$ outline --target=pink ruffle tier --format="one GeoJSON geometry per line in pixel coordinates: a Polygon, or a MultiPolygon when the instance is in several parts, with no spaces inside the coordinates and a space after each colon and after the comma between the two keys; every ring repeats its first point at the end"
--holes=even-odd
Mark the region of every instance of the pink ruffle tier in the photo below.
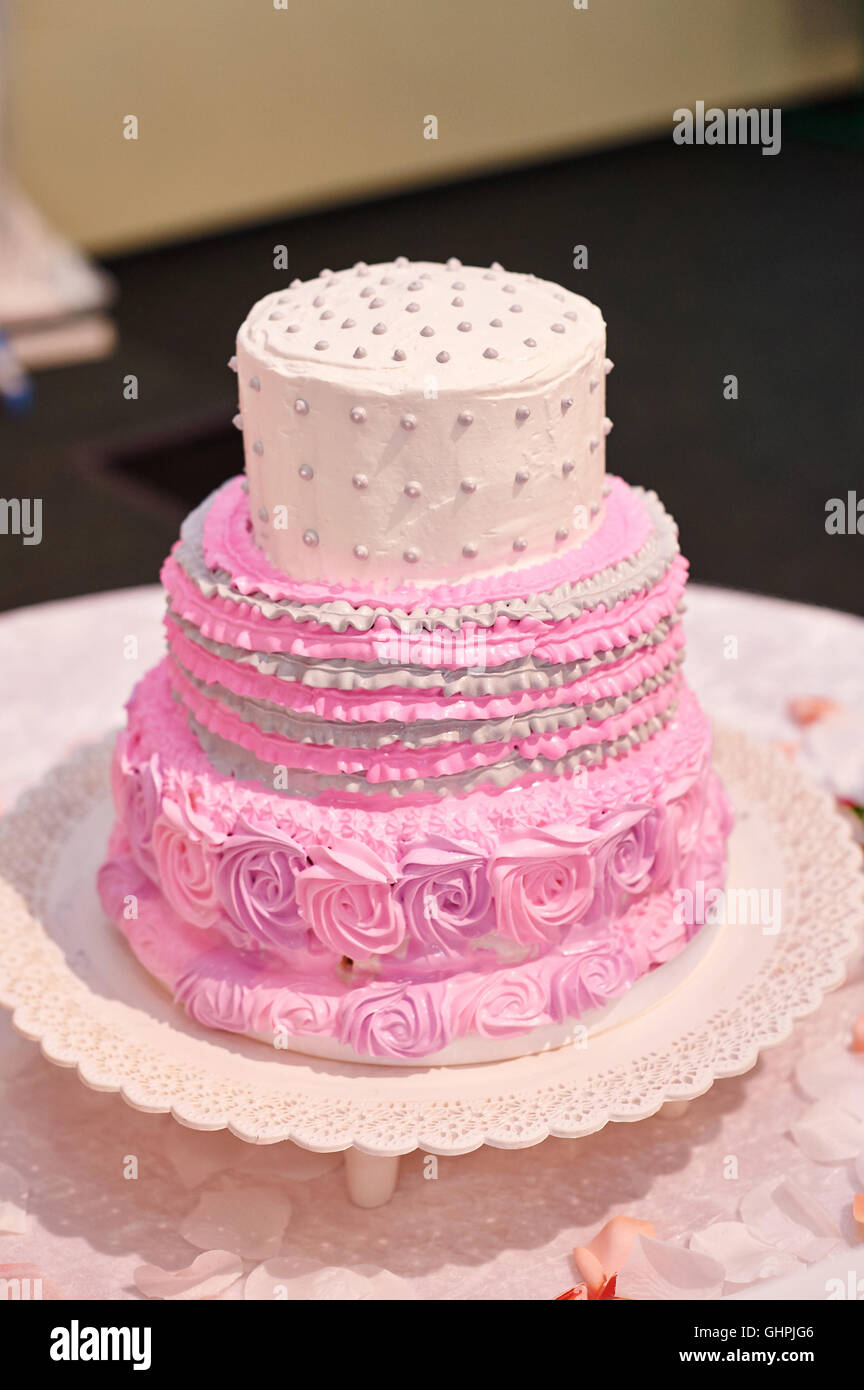
{"type": "MultiPolygon", "coordinates": [[[[113,782],[118,819],[99,881],[104,907],[142,962],[202,1024],[268,1038],[332,1040],[350,1055],[402,1062],[432,1056],[462,1039],[515,1037],[594,1012],[682,949],[701,924],[679,921],[678,890],[722,885],[731,813],[710,763],[710,731],[681,674],[680,606],[687,566],[677,553],[652,553],[644,582],[626,562],[650,542],[651,524],[641,495],[615,480],[602,525],[585,545],[581,568],[548,576],[565,587],[562,617],[485,614],[483,662],[471,668],[435,664],[436,647],[382,664],[378,636],[399,627],[392,596],[370,625],[336,627],[265,603],[328,601],[253,569],[242,492],[233,483],[215,495],[205,519],[200,556],[187,540],[166,564],[169,654],[136,688],[116,751],[113,782]],[[565,586],[608,570],[618,588],[607,606],[580,591],[571,605],[565,586]]],[[[437,594],[443,618],[426,615],[433,632],[453,622],[453,590],[437,594]]],[[[507,594],[459,595],[475,606],[507,594]]]]}

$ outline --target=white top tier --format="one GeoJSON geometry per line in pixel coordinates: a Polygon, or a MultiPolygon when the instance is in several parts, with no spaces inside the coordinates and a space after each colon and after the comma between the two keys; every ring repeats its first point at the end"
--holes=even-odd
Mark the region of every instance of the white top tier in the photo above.
{"type": "Polygon", "coordinates": [[[599,310],[584,298],[530,275],[460,265],[399,260],[331,273],[268,295],[254,306],[237,337],[237,363],[246,471],[256,540],[276,568],[298,579],[373,583],[381,588],[455,581],[537,562],[585,540],[601,510],[605,447],[605,325],[599,310]]]}

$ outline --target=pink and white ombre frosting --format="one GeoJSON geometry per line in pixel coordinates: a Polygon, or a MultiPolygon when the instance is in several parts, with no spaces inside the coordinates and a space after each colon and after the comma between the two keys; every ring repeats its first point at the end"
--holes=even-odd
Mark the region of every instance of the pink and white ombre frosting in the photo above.
{"type": "Polygon", "coordinates": [[[604,477],[592,401],[602,401],[602,321],[591,305],[524,277],[394,263],[272,296],[254,309],[237,342],[243,406],[266,450],[247,449],[249,488],[233,479],[191,514],[165,567],[167,656],[136,687],[116,749],[113,783],[117,820],[99,882],[104,906],[142,962],[200,1023],[331,1056],[406,1064],[467,1059],[479,1045],[517,1052],[548,1030],[591,1017],[681,951],[700,924],[680,925],[672,906],[677,888],[722,883],[731,813],[710,761],[710,730],[683,678],[682,600],[687,576],[674,525],[654,495],[604,477]],[[500,500],[512,491],[513,447],[543,476],[572,456],[595,505],[582,540],[542,537],[546,506],[561,511],[555,490],[524,493],[524,529],[537,543],[519,548],[516,568],[461,564],[438,553],[457,533],[439,517],[423,547],[428,564],[387,560],[409,512],[379,512],[307,487],[332,456],[343,471],[352,450],[366,451],[367,482],[424,482],[410,505],[437,514],[428,486],[449,479],[444,417],[470,414],[487,451],[470,476],[491,503],[487,555],[502,560],[500,500]],[[448,334],[442,284],[461,277],[483,337],[500,350],[472,365],[439,344],[446,384],[428,407],[399,398],[396,369],[448,334]],[[328,507],[328,545],[306,544],[323,562],[292,567],[256,513],[294,464],[288,509],[305,495],[328,507]],[[556,304],[564,307],[537,352],[543,368],[515,389],[513,322],[539,344],[539,319],[556,304]],[[377,532],[368,567],[341,564],[345,507],[377,532]],[[417,342],[396,317],[367,341],[358,325],[386,290],[405,319],[430,328],[417,342]],[[413,441],[409,450],[376,440],[384,420],[413,441]],[[505,403],[522,433],[516,446],[502,435],[505,403]],[[365,394],[372,405],[361,418],[334,416],[365,394]],[[282,399],[302,367],[301,410],[282,399]],[[398,357],[386,371],[379,341],[389,332],[398,357]],[[567,404],[542,402],[566,381],[567,404]],[[342,350],[352,333],[364,352],[342,350]]]}

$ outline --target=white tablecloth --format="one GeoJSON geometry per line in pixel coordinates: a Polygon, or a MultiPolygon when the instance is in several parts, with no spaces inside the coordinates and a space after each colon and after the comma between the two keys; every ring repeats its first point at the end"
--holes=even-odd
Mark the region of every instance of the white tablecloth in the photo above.
{"type": "MultiPolygon", "coordinates": [[[[72,1073],[52,1067],[0,1017],[0,1219],[7,1200],[25,1216],[6,1213],[5,1224],[24,1228],[0,1235],[0,1265],[28,1261],[68,1295],[102,1299],[137,1297],[132,1273],[142,1264],[183,1268],[199,1253],[179,1232],[204,1193],[254,1186],[289,1197],[293,1206],[282,1252],[335,1266],[379,1266],[405,1282],[391,1288],[421,1298],[551,1298],[575,1282],[568,1252],[619,1211],[651,1219],[661,1239],[683,1237],[720,1217],[734,1220],[743,1188],[773,1174],[790,1174],[843,1220],[851,1269],[858,1237],[849,1209],[856,1181],[850,1165],[815,1163],[792,1141],[788,1127],[808,1106],[792,1079],[797,1059],[820,1047],[843,1049],[851,1022],[864,1011],[864,977],[860,971],[747,1076],[718,1083],[681,1118],[612,1126],[582,1141],[551,1140],[527,1151],[489,1151],[438,1161],[438,1180],[424,1179],[422,1154],[403,1159],[399,1190],[389,1207],[363,1212],[347,1203],[337,1157],[310,1156],[286,1147],[252,1149],[226,1134],[191,1134],[169,1118],[137,1114],[115,1096],[91,1094],[72,1073]],[[737,1180],[723,1177],[728,1156],[737,1158],[737,1180]]],[[[154,585],[16,611],[0,618],[0,799],[4,807],[73,749],[119,723],[131,685],[161,654],[162,591],[154,585]]],[[[688,675],[708,710],[724,722],[769,739],[798,739],[785,707],[790,695],[828,695],[847,707],[864,731],[864,622],[840,613],[694,586],[689,590],[688,675]]],[[[864,737],[833,736],[817,728],[805,740],[804,756],[847,795],[863,782],[864,737]]],[[[804,1271],[790,1290],[825,1297],[822,1274],[804,1271]]],[[[242,1279],[223,1296],[243,1297],[242,1279]]]]}

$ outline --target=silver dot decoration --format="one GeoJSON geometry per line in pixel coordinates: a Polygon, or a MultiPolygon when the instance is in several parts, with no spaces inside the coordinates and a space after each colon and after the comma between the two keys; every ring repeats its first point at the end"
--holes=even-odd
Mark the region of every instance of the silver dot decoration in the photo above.
{"type": "Polygon", "coordinates": [[[450,355],[446,350],[439,352],[436,356],[436,361],[443,364],[450,360],[450,355]]]}
{"type": "Polygon", "coordinates": [[[264,451],[264,447],[262,441],[256,440],[252,446],[253,451],[258,455],[263,455],[264,451]]]}
{"type": "Polygon", "coordinates": [[[370,301],[369,308],[372,309],[376,309],[384,306],[385,301],[382,298],[376,297],[370,301]]]}
{"type": "Polygon", "coordinates": [[[522,307],[519,303],[514,303],[509,306],[509,311],[515,313],[522,313],[522,307]]]}
{"type": "Polygon", "coordinates": [[[604,371],[607,376],[614,368],[614,362],[608,357],[604,359],[604,371]]]}
{"type": "Polygon", "coordinates": [[[294,409],[296,413],[304,415],[309,413],[309,404],[304,398],[298,398],[294,404],[294,409]]]}
{"type": "Polygon", "coordinates": [[[589,380],[589,390],[593,393],[597,388],[599,384],[599,379],[595,377],[591,377],[589,380]]]}
{"type": "Polygon", "coordinates": [[[363,407],[355,406],[350,411],[350,418],[354,423],[359,424],[364,423],[367,417],[366,411],[363,407]]]}
{"type": "Polygon", "coordinates": [[[490,322],[489,326],[499,328],[503,326],[501,318],[493,318],[490,322]]]}
{"type": "Polygon", "coordinates": [[[290,283],[289,288],[294,289],[299,288],[302,283],[299,278],[295,277],[290,283]]]}
{"type": "Polygon", "coordinates": [[[334,314],[333,310],[326,309],[321,312],[320,319],[323,320],[329,320],[333,318],[334,314]]]}
{"type": "Polygon", "coordinates": [[[311,481],[314,476],[314,469],[308,464],[301,464],[298,469],[298,476],[305,481],[311,481]]]}
{"type": "Polygon", "coordinates": [[[412,300],[406,307],[406,312],[413,313],[420,311],[420,305],[412,300]]]}
{"type": "Polygon", "coordinates": [[[577,312],[573,311],[567,311],[564,315],[565,319],[572,321],[578,321],[579,316],[577,312]]]}
{"type": "Polygon", "coordinates": [[[232,420],[232,423],[237,429],[242,431],[243,427],[243,418],[241,413],[236,413],[232,420]]]}
{"type": "Polygon", "coordinates": [[[602,427],[604,436],[608,436],[613,427],[613,421],[605,416],[602,427]]]}
{"type": "Polygon", "coordinates": [[[401,362],[406,360],[406,354],[404,350],[398,347],[393,354],[393,360],[401,362]]]}
{"type": "Polygon", "coordinates": [[[600,441],[597,436],[592,436],[589,441],[589,447],[592,454],[599,447],[600,441]]]}
{"type": "Polygon", "coordinates": [[[526,537],[517,537],[513,543],[513,547],[514,551],[521,552],[527,549],[528,543],[526,537]]]}
{"type": "Polygon", "coordinates": [[[356,473],[352,479],[352,484],[355,489],[360,490],[365,490],[368,486],[369,481],[367,475],[360,473],[356,473]]]}
{"type": "Polygon", "coordinates": [[[456,281],[451,283],[451,288],[458,291],[461,291],[465,289],[465,283],[461,281],[456,281]]]}
{"type": "Polygon", "coordinates": [[[566,540],[569,535],[569,528],[562,526],[557,529],[555,533],[555,540],[559,542],[566,540]]]}
{"type": "Polygon", "coordinates": [[[227,364],[230,370],[236,373],[238,369],[238,367],[236,355],[232,355],[227,364]]]}
{"type": "Polygon", "coordinates": [[[374,325],[372,329],[372,333],[376,335],[380,335],[386,332],[386,326],[383,322],[379,322],[374,325]]]}
{"type": "Polygon", "coordinates": [[[529,408],[525,406],[520,406],[516,408],[515,417],[518,421],[523,421],[529,418],[531,413],[529,408]]]}
{"type": "Polygon", "coordinates": [[[249,383],[250,388],[256,391],[260,391],[261,387],[260,382],[256,375],[250,378],[249,383]]]}
{"type": "Polygon", "coordinates": [[[324,305],[325,301],[322,295],[318,295],[312,300],[313,307],[320,308],[324,305]]]}
{"type": "Polygon", "coordinates": [[[409,263],[408,258],[404,256],[399,256],[394,260],[394,265],[400,268],[406,267],[409,263]]]}
{"type": "Polygon", "coordinates": [[[493,359],[498,357],[498,350],[492,347],[487,347],[483,353],[484,358],[493,359]]]}
{"type": "Polygon", "coordinates": [[[469,559],[475,558],[478,552],[478,548],[476,544],[472,542],[469,542],[462,546],[462,556],[469,559]]]}
{"type": "Polygon", "coordinates": [[[355,322],[356,321],[349,317],[344,320],[341,325],[341,329],[348,329],[352,328],[356,326],[355,322]]]}
{"type": "Polygon", "coordinates": [[[421,281],[415,280],[408,284],[407,288],[409,292],[416,292],[422,290],[424,287],[421,281]]]}
{"type": "Polygon", "coordinates": [[[562,475],[566,477],[570,475],[573,472],[575,465],[573,460],[567,459],[562,464],[562,475]]]}
{"type": "Polygon", "coordinates": [[[430,325],[425,325],[420,331],[420,335],[426,338],[434,336],[434,330],[430,325]]]}
{"type": "Polygon", "coordinates": [[[452,257],[446,263],[446,269],[451,270],[456,270],[461,268],[462,263],[458,258],[452,257]]]}
{"type": "Polygon", "coordinates": [[[451,304],[454,307],[464,307],[464,300],[462,297],[457,295],[452,299],[451,304]]]}
{"type": "Polygon", "coordinates": [[[387,286],[393,283],[393,276],[386,275],[382,276],[379,283],[383,286],[387,286]]]}
{"type": "Polygon", "coordinates": [[[409,481],[404,486],[403,491],[406,496],[413,499],[419,497],[423,491],[420,483],[416,481],[409,481]]]}
{"type": "Polygon", "coordinates": [[[319,536],[316,530],[310,528],[304,531],[302,539],[304,544],[309,547],[317,547],[319,543],[319,536]]]}
{"type": "Polygon", "coordinates": [[[278,321],[284,318],[284,314],[279,310],[273,312],[268,315],[268,319],[272,321],[278,321]]]}
{"type": "Polygon", "coordinates": [[[568,396],[561,399],[561,408],[563,414],[573,407],[573,398],[568,396]]]}
{"type": "Polygon", "coordinates": [[[502,291],[506,293],[512,294],[516,292],[516,287],[510,284],[506,284],[502,286],[502,291]]]}
{"type": "Polygon", "coordinates": [[[329,343],[325,340],[318,340],[314,345],[315,351],[323,351],[328,349],[329,343]]]}
{"type": "Polygon", "coordinates": [[[269,515],[268,510],[265,506],[261,506],[258,510],[258,516],[261,521],[266,523],[269,519],[269,515]]]}
{"type": "Polygon", "coordinates": [[[533,348],[537,346],[536,340],[533,338],[526,338],[524,341],[524,345],[533,348]]]}
{"type": "Polygon", "coordinates": [[[472,424],[474,418],[472,412],[468,410],[461,410],[457,417],[458,423],[464,426],[468,426],[472,424]]]}
{"type": "Polygon", "coordinates": [[[241,489],[244,493],[248,495],[249,491],[249,484],[248,479],[244,477],[241,482],[241,489]]]}
{"type": "Polygon", "coordinates": [[[467,321],[461,321],[457,326],[458,331],[463,332],[470,332],[472,327],[471,323],[467,321]]]}
{"type": "Polygon", "coordinates": [[[360,295],[361,298],[368,298],[373,297],[374,291],[372,286],[366,286],[361,290],[360,295]]]}
{"type": "Polygon", "coordinates": [[[367,356],[367,350],[361,346],[358,346],[353,353],[353,357],[356,359],[361,359],[367,356]]]}
{"type": "Polygon", "coordinates": [[[466,477],[461,482],[460,486],[463,493],[472,494],[477,491],[477,480],[471,477],[466,477]]]}
{"type": "Polygon", "coordinates": [[[412,564],[417,563],[420,558],[420,551],[412,547],[405,550],[403,554],[403,558],[407,563],[412,564]]]}
{"type": "Polygon", "coordinates": [[[530,474],[527,469],[522,468],[517,471],[514,476],[515,478],[515,482],[520,485],[529,482],[530,474]]]}
{"type": "Polygon", "coordinates": [[[295,333],[300,331],[301,325],[298,323],[292,323],[286,326],[285,332],[290,333],[295,333]]]}
{"type": "Polygon", "coordinates": [[[551,331],[558,333],[565,333],[565,326],[560,323],[553,323],[551,326],[551,331]]]}
{"type": "Polygon", "coordinates": [[[356,558],[360,560],[364,560],[368,559],[369,553],[368,547],[362,544],[358,544],[353,547],[353,552],[356,558]]]}
{"type": "Polygon", "coordinates": [[[406,414],[401,417],[400,424],[403,429],[407,431],[415,430],[417,423],[416,415],[411,414],[406,414]]]}

